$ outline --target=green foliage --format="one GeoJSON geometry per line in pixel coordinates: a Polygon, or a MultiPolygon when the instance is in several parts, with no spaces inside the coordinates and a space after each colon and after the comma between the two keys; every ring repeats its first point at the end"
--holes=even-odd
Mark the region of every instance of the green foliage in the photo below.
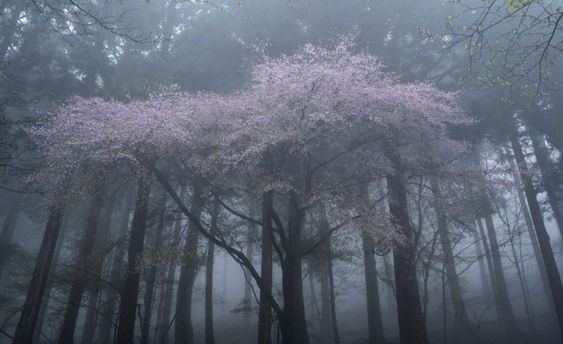
{"type": "Polygon", "coordinates": [[[507,0],[507,9],[510,11],[516,11],[521,9],[525,7],[530,5],[534,0],[507,0]]]}

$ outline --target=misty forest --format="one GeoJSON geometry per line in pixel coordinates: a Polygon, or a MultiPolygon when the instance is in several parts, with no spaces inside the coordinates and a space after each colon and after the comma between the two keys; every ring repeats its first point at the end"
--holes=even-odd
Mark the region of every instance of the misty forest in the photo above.
{"type": "Polygon", "coordinates": [[[563,343],[563,0],[0,0],[0,343],[125,344],[295,344],[563,343]]]}

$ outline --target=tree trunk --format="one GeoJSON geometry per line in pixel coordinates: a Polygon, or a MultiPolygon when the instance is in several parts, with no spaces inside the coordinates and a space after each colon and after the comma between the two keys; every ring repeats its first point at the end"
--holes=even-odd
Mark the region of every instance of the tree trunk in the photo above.
{"type": "Polygon", "coordinates": [[[106,231],[103,236],[99,238],[96,244],[96,251],[97,251],[94,269],[92,286],[89,291],[87,313],[85,319],[85,326],[82,335],[81,344],[90,344],[94,343],[95,334],[98,322],[99,307],[102,303],[100,299],[102,292],[102,275],[106,251],[110,242],[110,227],[115,203],[113,198],[106,207],[105,213],[103,217],[103,222],[100,227],[106,231]]]}
{"type": "MultiPolygon", "coordinates": [[[[146,279],[146,285],[144,297],[144,312],[141,330],[141,343],[146,344],[150,343],[150,331],[153,307],[153,302],[155,285],[157,274],[157,267],[156,263],[152,263],[146,279]]],[[[163,196],[160,200],[161,204],[161,208],[159,212],[157,227],[154,235],[151,249],[158,252],[162,238],[163,231],[165,226],[166,204],[166,200],[163,196]]]]}
{"type": "Polygon", "coordinates": [[[340,344],[340,338],[336,314],[336,301],[333,266],[331,242],[329,237],[330,233],[329,224],[324,213],[321,221],[319,234],[321,238],[327,238],[320,248],[323,262],[321,269],[322,277],[321,287],[322,301],[321,317],[327,319],[322,319],[321,325],[329,326],[325,334],[325,329],[321,329],[321,335],[326,335],[326,341],[322,342],[340,344]]]}
{"type": "Polygon", "coordinates": [[[431,184],[432,192],[437,205],[435,206],[438,228],[438,233],[443,251],[446,276],[447,278],[445,282],[449,288],[450,296],[453,307],[455,319],[455,325],[457,329],[467,329],[469,325],[469,321],[467,315],[465,305],[462,296],[461,288],[456,267],[449,234],[446,215],[440,203],[442,197],[440,188],[435,177],[431,177],[431,184]]]}
{"type": "Polygon", "coordinates": [[[495,289],[497,303],[497,307],[499,315],[499,319],[510,337],[515,338],[521,333],[519,328],[509,299],[499,246],[496,234],[496,230],[493,221],[492,215],[490,213],[485,215],[485,222],[490,244],[491,256],[495,277],[495,289]]]}
{"type": "MultiPolygon", "coordinates": [[[[169,263],[168,269],[164,278],[164,287],[165,289],[163,297],[164,299],[162,303],[162,317],[160,321],[158,334],[157,335],[156,343],[167,343],[167,340],[170,328],[170,321],[172,306],[177,263],[176,257],[173,261],[169,263]]],[[[182,228],[182,218],[181,216],[174,221],[173,238],[176,242],[180,242],[180,236],[182,228]]],[[[180,190],[180,194],[183,198],[185,194],[185,186],[182,186],[180,190]]]]}
{"type": "Polygon", "coordinates": [[[496,304],[498,304],[497,297],[496,287],[495,272],[492,261],[490,247],[489,249],[488,239],[485,232],[484,227],[480,218],[476,219],[478,226],[479,230],[479,234],[481,238],[481,242],[485,251],[484,256],[485,254],[488,270],[488,274],[493,298],[496,304]]]}
{"type": "MultiPolygon", "coordinates": [[[[194,344],[194,339],[193,328],[191,315],[193,286],[197,275],[199,264],[199,259],[197,250],[198,246],[199,232],[195,225],[191,223],[186,240],[178,287],[176,306],[175,333],[175,344],[194,344]]],[[[191,213],[199,219],[201,215],[203,205],[202,192],[201,186],[196,183],[193,189],[191,209],[191,213]]]]}
{"type": "Polygon", "coordinates": [[[33,339],[33,343],[37,343],[40,339],[42,334],[42,327],[43,327],[49,303],[54,282],[54,276],[56,273],[56,268],[59,261],[61,249],[63,245],[65,237],[64,238],[65,233],[68,229],[68,218],[64,217],[61,226],[61,233],[58,235],[60,236],[55,249],[53,260],[53,267],[54,271],[48,279],[44,296],[44,300],[41,304],[35,331],[33,339]]]}
{"type": "MultiPolygon", "coordinates": [[[[244,268],[244,273],[246,282],[244,286],[243,305],[245,309],[244,315],[244,326],[250,326],[252,311],[253,302],[252,293],[252,285],[250,273],[244,268]]],[[[247,239],[246,250],[245,254],[251,263],[253,262],[254,250],[254,242],[256,235],[257,229],[257,225],[254,223],[249,223],[248,226],[247,239]]],[[[251,201],[250,208],[250,218],[256,218],[256,212],[257,210],[255,204],[251,201]]]]}
{"type": "Polygon", "coordinates": [[[386,156],[394,165],[394,172],[386,177],[389,197],[389,209],[392,222],[404,237],[406,241],[395,245],[393,252],[396,295],[398,315],[400,340],[401,344],[410,344],[414,343],[427,344],[428,339],[425,321],[422,311],[417,279],[416,256],[416,248],[414,240],[414,232],[411,226],[408,210],[407,194],[402,170],[399,162],[399,158],[389,142],[386,148],[386,156]]]}
{"type": "Polygon", "coordinates": [[[470,226],[470,234],[473,240],[477,262],[478,262],[479,273],[480,277],[483,294],[487,294],[487,290],[490,290],[490,282],[487,277],[488,273],[487,269],[485,266],[484,260],[486,255],[483,251],[481,245],[481,241],[478,233],[475,227],[475,223],[474,222],[468,226],[470,226]]]}
{"type": "Polygon", "coordinates": [[[92,268],[96,269],[96,266],[92,267],[92,255],[96,239],[102,206],[104,199],[104,193],[99,191],[91,202],[89,211],[86,220],[86,226],[84,234],[80,244],[78,255],[75,260],[75,265],[73,273],[73,281],[69,293],[58,343],[63,344],[72,344],[74,341],[74,337],[77,319],[80,308],[83,295],[88,281],[91,277],[90,272],[92,268]]]}
{"type": "Polygon", "coordinates": [[[126,236],[129,226],[129,221],[133,206],[134,203],[132,197],[128,196],[124,203],[123,210],[119,224],[118,235],[118,242],[115,248],[115,252],[111,263],[110,282],[111,286],[106,289],[106,296],[101,309],[102,319],[100,326],[98,341],[100,343],[110,343],[113,326],[113,322],[116,305],[116,302],[119,296],[119,292],[114,288],[119,288],[121,291],[123,263],[123,259],[125,255],[126,243],[125,234],[126,236]]]}
{"type": "Polygon", "coordinates": [[[557,186],[555,172],[555,168],[551,160],[543,139],[534,135],[530,135],[533,148],[542,179],[543,185],[547,194],[547,198],[553,213],[553,216],[555,220],[562,237],[563,237],[563,216],[559,202],[559,197],[557,193],[557,186]]]}
{"type": "MultiPolygon", "coordinates": [[[[205,334],[206,344],[214,344],[215,342],[213,323],[213,278],[214,264],[215,246],[214,241],[208,240],[208,249],[206,263],[206,276],[205,299],[205,334]]],[[[217,229],[217,224],[219,212],[219,204],[218,200],[215,200],[213,206],[211,217],[211,225],[210,232],[212,236],[216,235],[217,229]]]]}
{"type": "Polygon", "coordinates": [[[141,267],[141,261],[143,252],[150,193],[150,184],[146,177],[142,176],[139,180],[135,208],[131,226],[128,251],[128,259],[126,277],[124,287],[121,296],[119,310],[119,315],[116,339],[118,344],[133,344],[134,340],[135,324],[135,320],[139,290],[141,267]]]}
{"type": "Polygon", "coordinates": [[[269,301],[266,295],[272,292],[272,259],[273,249],[272,245],[273,237],[272,219],[273,213],[273,194],[271,190],[263,194],[262,199],[262,221],[263,225],[261,243],[261,277],[263,282],[263,286],[260,291],[259,317],[258,322],[258,344],[271,344],[272,309],[269,301]]]}
{"type": "Polygon", "coordinates": [[[514,131],[511,136],[511,143],[518,166],[522,182],[530,210],[531,215],[538,241],[549,282],[553,299],[558,317],[559,328],[563,336],[563,287],[560,276],[552,250],[550,243],[550,239],[546,229],[540,206],[536,198],[536,192],[533,185],[517,134],[514,131]]]}
{"type": "Polygon", "coordinates": [[[369,233],[364,231],[362,234],[362,241],[365,281],[366,289],[368,329],[369,336],[368,339],[368,344],[383,344],[386,342],[383,330],[381,311],[379,296],[379,290],[376,263],[374,252],[374,240],[369,233]]]}
{"type": "Polygon", "coordinates": [[[13,235],[15,231],[17,220],[20,214],[21,208],[23,201],[23,194],[17,193],[12,201],[2,224],[2,227],[0,233],[0,277],[1,279],[6,262],[9,257],[9,248],[11,244],[13,235]]]}
{"type": "Polygon", "coordinates": [[[522,190],[522,184],[517,167],[513,159],[510,159],[511,168],[511,172],[515,182],[517,194],[524,218],[526,224],[526,228],[528,233],[533,251],[536,264],[538,268],[542,284],[545,294],[548,299],[548,306],[553,315],[556,315],[553,305],[549,296],[551,292],[544,263],[543,262],[542,257],[530,212],[525,196],[522,190]]]}
{"type": "Polygon", "coordinates": [[[284,304],[280,322],[280,326],[283,344],[292,344],[296,343],[305,344],[309,344],[309,340],[305,314],[305,310],[302,283],[302,270],[301,243],[302,229],[305,216],[304,211],[300,208],[301,204],[297,193],[292,193],[289,198],[288,215],[288,245],[284,247],[285,253],[285,259],[282,268],[283,275],[282,280],[282,285],[284,304]]]}
{"type": "Polygon", "coordinates": [[[33,272],[31,283],[29,287],[13,340],[13,344],[28,344],[32,342],[34,332],[41,304],[44,294],[51,267],[54,254],[61,226],[64,206],[59,205],[53,207],[50,212],[40,249],[33,272]]]}

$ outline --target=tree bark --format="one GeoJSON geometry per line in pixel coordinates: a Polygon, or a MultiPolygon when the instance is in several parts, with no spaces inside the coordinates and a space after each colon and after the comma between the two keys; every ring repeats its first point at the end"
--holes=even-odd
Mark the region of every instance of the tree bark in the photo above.
{"type": "MultiPolygon", "coordinates": [[[[213,278],[214,264],[215,246],[214,241],[208,240],[208,249],[206,261],[206,276],[205,299],[205,334],[206,344],[214,344],[215,340],[213,324],[213,278]]],[[[216,235],[219,210],[219,204],[218,200],[215,200],[213,206],[211,217],[211,226],[210,231],[211,235],[216,235]]]]}
{"type": "MultiPolygon", "coordinates": [[[[150,343],[150,331],[153,308],[153,301],[155,289],[155,285],[157,274],[157,267],[155,263],[152,263],[146,278],[146,285],[144,297],[144,305],[143,320],[141,328],[141,343],[146,344],[150,343]]],[[[165,226],[166,204],[166,197],[160,198],[161,206],[158,217],[157,227],[153,238],[152,249],[157,251],[159,250],[163,232],[165,226]]]]}
{"type": "Polygon", "coordinates": [[[368,331],[369,335],[368,340],[368,344],[384,344],[386,341],[384,334],[383,328],[379,295],[379,289],[376,264],[374,252],[374,240],[369,233],[364,231],[362,234],[362,242],[366,291],[367,307],[368,331]]]}
{"type": "Polygon", "coordinates": [[[392,147],[391,143],[387,143],[386,152],[387,158],[393,163],[394,171],[386,177],[389,197],[389,209],[392,222],[405,238],[405,242],[398,243],[393,249],[395,283],[398,315],[400,340],[401,344],[409,344],[416,343],[425,344],[429,343],[424,317],[422,311],[417,278],[416,257],[415,234],[411,226],[408,210],[407,194],[402,169],[399,162],[399,158],[392,147]]]}
{"type": "Polygon", "coordinates": [[[139,290],[141,267],[141,261],[143,252],[150,193],[150,185],[148,180],[144,175],[139,179],[135,209],[132,221],[129,241],[127,270],[125,282],[120,301],[118,324],[116,338],[117,342],[121,344],[133,344],[134,340],[135,320],[139,290]]]}
{"type": "Polygon", "coordinates": [[[516,320],[510,301],[506,284],[498,240],[497,241],[496,230],[493,221],[492,215],[489,213],[485,215],[485,222],[489,240],[490,242],[491,258],[494,270],[495,277],[494,279],[495,285],[494,289],[496,294],[497,308],[499,315],[499,319],[506,332],[508,333],[509,337],[516,338],[521,333],[516,320]]]}
{"type": "Polygon", "coordinates": [[[555,172],[555,168],[552,161],[550,159],[549,154],[545,145],[541,138],[534,135],[530,135],[533,148],[542,179],[543,185],[546,192],[548,201],[553,212],[553,216],[556,221],[557,226],[563,238],[563,215],[559,203],[560,199],[557,193],[557,186],[555,172]]]}
{"type": "Polygon", "coordinates": [[[259,315],[258,324],[258,344],[272,344],[271,335],[272,311],[270,303],[266,295],[271,294],[272,288],[272,263],[273,245],[272,247],[273,235],[272,221],[273,211],[273,194],[271,190],[262,194],[262,220],[261,257],[261,276],[263,283],[260,293],[259,315]]]}
{"type": "Polygon", "coordinates": [[[34,332],[42,300],[44,295],[47,282],[51,268],[54,254],[62,222],[64,205],[55,205],[50,211],[37,260],[34,269],[31,281],[13,339],[13,344],[28,344],[32,342],[34,332]]]}
{"type": "MultiPolygon", "coordinates": [[[[191,222],[184,249],[184,255],[179,280],[176,304],[175,335],[175,344],[194,344],[194,335],[191,315],[193,286],[196,278],[199,266],[199,259],[197,250],[198,246],[199,231],[193,223],[191,222]]],[[[193,189],[191,209],[191,213],[199,219],[201,215],[203,205],[202,192],[201,186],[195,182],[193,189]]]]}
{"type": "Polygon", "coordinates": [[[308,332],[306,323],[302,281],[302,273],[301,240],[304,219],[305,215],[298,195],[293,191],[289,197],[288,214],[288,235],[287,242],[291,244],[284,246],[285,257],[282,267],[282,286],[284,302],[280,323],[283,344],[291,344],[296,343],[305,344],[309,344],[308,332]]]}
{"type": "Polygon", "coordinates": [[[90,272],[92,268],[96,269],[92,264],[92,255],[96,239],[104,195],[104,192],[97,192],[89,207],[84,235],[81,241],[79,251],[75,261],[75,265],[73,273],[73,282],[70,289],[65,310],[62,326],[58,342],[61,344],[73,344],[77,319],[81,304],[81,301],[88,281],[91,277],[90,272]]]}
{"type": "Polygon", "coordinates": [[[450,296],[453,307],[455,319],[455,325],[457,329],[467,329],[469,325],[469,321],[463,299],[454,257],[449,234],[446,214],[440,203],[442,196],[440,187],[435,177],[431,177],[431,184],[432,192],[437,205],[435,206],[438,228],[438,233],[444,255],[444,260],[446,276],[447,277],[446,282],[449,288],[450,296]]]}
{"type": "Polygon", "coordinates": [[[119,292],[114,288],[122,288],[122,281],[123,259],[125,255],[126,247],[126,243],[125,236],[129,227],[129,222],[134,203],[132,195],[125,200],[120,220],[118,232],[118,242],[116,246],[114,255],[111,263],[110,282],[111,286],[106,289],[106,296],[102,306],[101,313],[103,316],[100,325],[100,329],[98,339],[98,343],[110,343],[113,326],[113,322],[116,305],[116,302],[119,296],[119,292]]]}
{"type": "Polygon", "coordinates": [[[549,295],[551,295],[551,291],[548,280],[545,266],[542,259],[542,255],[539,246],[533,223],[525,196],[522,190],[522,183],[520,179],[518,168],[512,157],[510,160],[511,168],[511,172],[515,182],[517,194],[524,218],[526,224],[526,228],[529,236],[534,255],[535,261],[539,271],[543,288],[546,296],[548,299],[548,306],[553,314],[556,315],[553,305],[550,301],[549,295]]]}
{"type": "Polygon", "coordinates": [[[6,262],[9,258],[8,249],[12,242],[12,238],[15,231],[17,220],[20,214],[23,201],[23,195],[19,193],[15,195],[12,201],[2,224],[2,227],[0,233],[0,277],[1,279],[6,262]]]}
{"type": "Polygon", "coordinates": [[[473,239],[474,246],[478,264],[481,283],[483,294],[487,294],[492,289],[491,284],[488,278],[489,273],[485,265],[484,260],[487,259],[488,252],[484,252],[481,246],[482,240],[479,235],[475,227],[474,223],[470,225],[470,233],[473,239]]]}
{"type": "Polygon", "coordinates": [[[536,192],[531,179],[524,156],[516,131],[514,130],[510,138],[511,143],[519,170],[521,179],[524,189],[538,241],[549,282],[551,293],[557,314],[559,327],[563,336],[563,286],[550,243],[550,239],[547,231],[539,204],[536,197],[536,192]]]}
{"type": "Polygon", "coordinates": [[[102,275],[104,263],[106,256],[105,252],[110,244],[110,228],[115,202],[115,200],[112,196],[112,199],[106,207],[105,213],[103,216],[103,222],[99,228],[106,230],[105,234],[96,241],[96,252],[95,270],[93,274],[93,282],[88,294],[88,302],[87,313],[85,319],[85,326],[82,335],[81,344],[89,344],[94,343],[95,334],[98,323],[98,315],[100,311],[99,305],[103,304],[103,302],[99,302],[102,294],[102,275]]]}

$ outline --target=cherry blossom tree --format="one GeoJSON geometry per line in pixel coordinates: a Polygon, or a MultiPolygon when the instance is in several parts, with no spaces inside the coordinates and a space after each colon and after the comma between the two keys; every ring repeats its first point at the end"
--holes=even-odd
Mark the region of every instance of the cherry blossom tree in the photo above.
{"type": "MultiPolygon", "coordinates": [[[[323,244],[335,232],[345,227],[362,229],[393,247],[401,342],[427,342],[416,277],[414,232],[410,225],[407,200],[409,178],[416,175],[447,175],[456,173],[454,162],[466,153],[466,145],[449,137],[449,127],[470,124],[458,106],[456,93],[441,92],[429,83],[402,83],[399,77],[387,72],[377,57],[355,51],[353,40],[347,37],[336,43],[334,48],[307,45],[294,54],[275,58],[266,57],[254,66],[250,86],[231,95],[201,94],[192,95],[172,90],[160,92],[145,100],[133,100],[125,103],[100,99],[74,99],[39,126],[28,130],[45,156],[45,166],[38,175],[38,180],[51,178],[65,171],[105,171],[110,178],[130,178],[133,174],[139,181],[138,208],[134,214],[131,240],[137,249],[130,248],[127,304],[122,301],[120,312],[129,314],[127,327],[118,329],[118,337],[124,344],[133,342],[134,318],[139,281],[135,261],[142,253],[146,207],[141,201],[149,196],[148,182],[154,177],[192,224],[184,250],[187,255],[182,271],[179,295],[188,300],[196,273],[197,245],[199,233],[227,252],[248,271],[261,292],[261,304],[271,307],[280,326],[282,343],[309,343],[302,284],[302,259],[323,244]],[[217,227],[213,234],[200,217],[207,195],[213,195],[229,215],[262,226],[263,248],[262,271],[217,227]],[[278,256],[282,272],[283,300],[278,300],[271,291],[272,280],[268,247],[278,256]],[[262,200],[262,219],[253,218],[242,211],[239,200],[249,195],[262,200]],[[383,198],[358,197],[358,187],[366,189],[371,183],[386,181],[387,191],[383,198]],[[388,226],[360,226],[382,220],[380,213],[364,211],[385,200],[389,203],[388,226]],[[310,225],[313,217],[326,212],[327,227],[321,234],[310,225]],[[177,185],[192,185],[191,207],[177,192],[177,185]]],[[[261,308],[259,343],[271,343],[269,310],[261,308]]],[[[190,307],[178,303],[176,327],[191,327],[190,307]]],[[[176,340],[193,343],[193,334],[176,331],[176,340]]],[[[74,193],[80,190],[80,183],[72,183],[74,193]]]]}

